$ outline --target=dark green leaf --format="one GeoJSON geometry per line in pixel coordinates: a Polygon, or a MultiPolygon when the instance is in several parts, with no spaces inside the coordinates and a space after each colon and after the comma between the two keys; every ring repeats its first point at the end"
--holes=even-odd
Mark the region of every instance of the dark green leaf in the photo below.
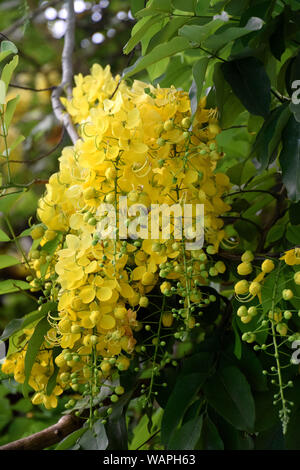
{"type": "Polygon", "coordinates": [[[192,374],[183,375],[179,377],[171,394],[168,400],[162,420],[161,437],[162,442],[166,445],[171,441],[173,434],[183,417],[188,407],[191,403],[202,385],[207,378],[208,373],[190,373],[192,374]]]}
{"type": "Polygon", "coordinates": [[[255,432],[261,432],[270,429],[275,426],[278,421],[278,416],[277,411],[273,404],[273,398],[271,393],[269,391],[265,392],[258,392],[254,393],[255,403],[256,409],[256,413],[255,432]]]}
{"type": "Polygon", "coordinates": [[[234,92],[249,112],[255,115],[259,115],[265,117],[268,115],[271,101],[271,85],[270,80],[264,69],[264,64],[255,57],[246,57],[248,58],[237,59],[224,63],[222,63],[221,68],[225,78],[232,88],[234,92]]]}
{"type": "Polygon", "coordinates": [[[242,344],[240,336],[240,334],[237,328],[236,322],[234,319],[233,323],[233,327],[235,338],[234,350],[234,354],[240,361],[242,354],[242,344]]]}
{"type": "Polygon", "coordinates": [[[285,226],[282,222],[273,226],[269,231],[267,235],[266,242],[267,245],[279,240],[283,237],[285,230],[285,226]]]}
{"type": "Polygon", "coordinates": [[[51,326],[46,317],[42,318],[36,326],[34,331],[28,343],[27,349],[25,357],[24,370],[25,380],[23,386],[23,392],[25,397],[29,396],[28,395],[29,382],[31,371],[36,359],[36,357],[45,338],[45,335],[51,326]]]}
{"type": "Polygon", "coordinates": [[[280,61],[281,57],[285,50],[285,15],[283,12],[282,14],[277,16],[275,19],[276,26],[274,31],[271,35],[269,39],[269,41],[270,49],[275,58],[280,61]]]}
{"type": "Polygon", "coordinates": [[[133,16],[136,16],[136,13],[140,10],[144,8],[144,0],[130,0],[130,8],[133,16]]]}
{"type": "Polygon", "coordinates": [[[224,450],[224,445],[222,440],[215,425],[208,415],[204,417],[200,441],[198,443],[196,448],[200,450],[224,450]]]}
{"type": "Polygon", "coordinates": [[[79,429],[70,434],[65,438],[56,446],[55,450],[67,450],[74,446],[77,442],[78,440],[88,429],[87,427],[83,427],[79,429]]]}
{"type": "MultiPolygon", "coordinates": [[[[221,63],[217,63],[214,67],[213,76],[213,82],[215,86],[216,92],[216,103],[220,116],[220,126],[225,129],[234,125],[236,119],[244,110],[243,105],[233,92],[229,84],[225,80],[221,68],[221,63]]],[[[234,128],[235,134],[235,140],[238,130],[234,128]]]]}
{"type": "Polygon", "coordinates": [[[287,230],[286,237],[289,242],[295,245],[299,245],[300,243],[300,224],[298,225],[288,225],[287,230]]]}
{"type": "Polygon", "coordinates": [[[289,108],[287,104],[283,104],[272,111],[265,121],[263,125],[256,138],[255,142],[253,146],[253,151],[255,154],[257,159],[261,165],[261,169],[265,169],[271,161],[273,155],[281,140],[282,132],[288,121],[290,116],[290,112],[289,108]]]}
{"type": "Polygon", "coordinates": [[[184,424],[180,428],[175,430],[167,447],[169,451],[170,450],[194,450],[197,443],[200,437],[202,428],[203,420],[203,416],[197,416],[184,424]]]}
{"type": "Polygon", "coordinates": [[[245,377],[237,367],[229,366],[215,374],[205,385],[204,390],[208,401],[212,407],[231,424],[238,429],[243,430],[252,430],[255,422],[255,407],[253,398],[250,387],[245,377]]]}
{"type": "Polygon", "coordinates": [[[6,398],[0,398],[0,430],[1,430],[9,423],[12,418],[12,413],[9,400],[6,398]]]}
{"type": "Polygon", "coordinates": [[[59,347],[54,347],[53,350],[52,355],[52,359],[54,368],[52,376],[49,378],[46,389],[46,393],[49,397],[51,395],[56,385],[56,381],[59,369],[55,362],[55,358],[61,353],[61,348],[59,347]]]}
{"type": "Polygon", "coordinates": [[[246,378],[250,385],[252,390],[260,392],[266,391],[268,389],[267,384],[267,380],[266,376],[262,374],[263,368],[261,363],[259,359],[251,348],[243,342],[242,346],[241,365],[240,364],[241,371],[245,374],[246,378]]]}
{"type": "Polygon", "coordinates": [[[282,170],[282,178],[287,190],[290,199],[296,202],[300,199],[300,123],[295,120],[294,116],[290,116],[289,120],[282,134],[282,148],[279,159],[282,170]]]}
{"type": "Polygon", "coordinates": [[[107,423],[106,428],[107,437],[109,442],[108,447],[109,450],[128,450],[128,437],[126,421],[125,411],[132,394],[132,390],[121,397],[115,405],[114,403],[113,411],[109,418],[107,423]]]}
{"type": "Polygon", "coordinates": [[[300,201],[297,203],[291,204],[290,208],[289,209],[289,218],[292,225],[300,225],[300,201]]]}

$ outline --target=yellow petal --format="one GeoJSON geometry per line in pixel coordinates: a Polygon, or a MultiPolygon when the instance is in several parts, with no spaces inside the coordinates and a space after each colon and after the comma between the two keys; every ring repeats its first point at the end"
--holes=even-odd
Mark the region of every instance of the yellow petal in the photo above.
{"type": "Polygon", "coordinates": [[[99,324],[99,326],[104,329],[110,329],[114,328],[114,327],[116,323],[115,318],[110,315],[105,315],[100,319],[99,324]]]}

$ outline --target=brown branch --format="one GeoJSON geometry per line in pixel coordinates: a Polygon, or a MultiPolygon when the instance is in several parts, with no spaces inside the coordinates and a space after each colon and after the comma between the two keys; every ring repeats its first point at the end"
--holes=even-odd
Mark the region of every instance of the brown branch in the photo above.
{"type": "Polygon", "coordinates": [[[25,90],[29,91],[38,92],[52,91],[57,87],[53,86],[47,87],[48,88],[37,89],[33,87],[29,87],[16,84],[10,82],[8,86],[13,88],[25,90]]]}
{"type": "Polygon", "coordinates": [[[83,425],[83,420],[76,416],[72,414],[67,414],[62,417],[57,423],[47,428],[32,435],[7,444],[2,446],[0,446],[0,450],[41,450],[56,444],[73,432],[78,429],[83,425]]]}

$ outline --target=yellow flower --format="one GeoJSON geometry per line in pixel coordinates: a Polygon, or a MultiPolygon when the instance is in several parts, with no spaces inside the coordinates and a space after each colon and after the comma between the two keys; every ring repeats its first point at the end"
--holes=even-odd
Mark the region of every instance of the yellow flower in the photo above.
{"type": "Polygon", "coordinates": [[[296,246],[296,248],[286,251],[284,255],[280,258],[280,260],[284,260],[287,265],[299,265],[300,263],[300,248],[297,248],[296,246]]]}

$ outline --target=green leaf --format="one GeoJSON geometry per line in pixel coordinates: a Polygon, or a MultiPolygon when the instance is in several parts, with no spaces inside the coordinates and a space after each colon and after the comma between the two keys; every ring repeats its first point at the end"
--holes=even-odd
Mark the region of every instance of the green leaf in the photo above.
{"type": "Polygon", "coordinates": [[[278,223],[272,227],[269,231],[267,235],[266,242],[267,245],[274,243],[276,241],[281,240],[284,234],[285,230],[285,226],[282,222],[278,223]]]}
{"type": "Polygon", "coordinates": [[[205,82],[205,77],[207,69],[209,62],[209,58],[205,57],[200,59],[193,65],[192,73],[193,71],[193,75],[197,88],[197,100],[199,101],[201,97],[203,86],[205,82]]]}
{"type": "Polygon", "coordinates": [[[257,159],[261,165],[260,169],[265,169],[269,164],[272,160],[274,153],[278,146],[281,140],[281,135],[284,128],[288,121],[290,116],[290,112],[289,108],[287,104],[283,104],[271,112],[265,121],[261,129],[257,135],[256,139],[253,146],[253,151],[256,155],[257,159]]]}
{"type": "Polygon", "coordinates": [[[173,37],[178,35],[178,29],[190,20],[188,19],[184,16],[185,17],[174,17],[169,20],[150,40],[147,49],[147,54],[155,47],[160,44],[169,41],[173,37]]]}
{"type": "Polygon", "coordinates": [[[47,385],[46,389],[46,393],[49,397],[51,395],[56,385],[56,381],[59,370],[59,369],[55,362],[55,358],[61,353],[61,348],[59,347],[55,347],[53,348],[52,359],[54,368],[53,373],[49,379],[47,385]]]}
{"type": "MultiPolygon", "coordinates": [[[[243,106],[241,102],[236,96],[232,90],[229,84],[225,80],[221,68],[221,63],[219,62],[215,64],[213,74],[213,82],[215,86],[216,92],[216,103],[220,117],[219,121],[222,128],[229,128],[233,126],[237,118],[244,110],[243,106]]],[[[234,129],[235,132],[234,137],[235,141],[238,134],[239,129],[234,129]]],[[[245,155],[244,151],[243,153],[244,157],[245,155]]],[[[236,144],[233,146],[236,147],[236,144]]]]}
{"type": "Polygon", "coordinates": [[[136,16],[138,17],[136,18],[141,18],[145,16],[153,15],[158,13],[163,14],[167,14],[172,12],[172,0],[152,0],[148,3],[147,7],[137,12],[136,16]]]}
{"type": "Polygon", "coordinates": [[[83,434],[88,431],[88,427],[83,427],[79,429],[70,434],[65,438],[56,446],[55,450],[67,450],[74,446],[83,434]]]}
{"type": "Polygon", "coordinates": [[[144,0],[130,0],[130,6],[131,12],[133,16],[136,16],[137,12],[143,9],[144,7],[144,0]]]}
{"type": "Polygon", "coordinates": [[[188,91],[190,86],[191,78],[191,67],[186,64],[187,63],[182,63],[180,56],[176,56],[171,58],[170,62],[162,78],[158,80],[159,83],[162,88],[169,87],[172,85],[177,88],[181,88],[186,91],[188,91]]]}
{"type": "Polygon", "coordinates": [[[275,26],[276,24],[275,29],[271,35],[270,34],[269,43],[270,49],[273,55],[276,59],[280,61],[281,57],[284,52],[286,48],[285,41],[285,14],[283,13],[274,18],[275,26]]]}
{"type": "Polygon", "coordinates": [[[161,60],[147,67],[148,75],[149,73],[150,81],[152,82],[157,78],[161,76],[166,70],[168,66],[170,59],[169,57],[166,58],[161,60]]]}
{"type": "Polygon", "coordinates": [[[213,422],[207,414],[203,420],[203,424],[202,428],[201,437],[196,449],[203,450],[224,450],[224,444],[220,436],[217,428],[213,422]]]}
{"type": "Polygon", "coordinates": [[[215,19],[203,25],[186,25],[180,28],[178,32],[180,36],[183,36],[193,43],[200,44],[207,38],[215,33],[215,32],[220,26],[224,25],[224,21],[220,19],[215,19]]]}
{"type": "Polygon", "coordinates": [[[13,416],[9,400],[6,398],[0,398],[0,430],[1,430],[6,427],[6,426],[11,420],[13,416]]]}
{"type": "Polygon", "coordinates": [[[211,36],[207,38],[203,44],[204,47],[214,51],[221,49],[225,46],[230,42],[246,35],[261,28],[262,24],[262,20],[256,19],[260,21],[258,22],[251,18],[248,22],[244,27],[231,27],[226,25],[226,30],[224,25],[224,31],[218,33],[211,36]]]}
{"type": "Polygon", "coordinates": [[[9,149],[8,149],[10,153],[21,143],[25,140],[25,137],[23,135],[19,135],[10,145],[9,149]]]}
{"type": "Polygon", "coordinates": [[[126,54],[129,54],[143,37],[148,30],[151,26],[159,21],[161,21],[161,15],[156,15],[152,16],[143,18],[136,23],[132,30],[131,37],[124,47],[122,51],[126,54]]]}
{"type": "Polygon", "coordinates": [[[189,406],[194,399],[198,391],[205,381],[207,379],[208,373],[190,373],[190,374],[179,376],[174,388],[168,400],[163,416],[161,430],[161,440],[166,446],[170,442],[175,431],[189,406]]]}
{"type": "Polygon", "coordinates": [[[262,374],[263,369],[262,365],[259,359],[253,350],[247,344],[243,342],[242,345],[242,353],[241,358],[240,367],[250,385],[252,390],[256,391],[261,392],[268,390],[267,380],[266,376],[262,374]]]}
{"type": "Polygon", "coordinates": [[[264,313],[267,313],[279,303],[282,297],[282,290],[286,282],[286,277],[287,273],[285,271],[285,267],[279,266],[276,270],[272,271],[267,277],[264,283],[264,286],[262,290],[262,301],[261,303],[264,313]]]}
{"type": "Polygon", "coordinates": [[[264,392],[255,392],[254,395],[256,409],[256,413],[255,432],[261,432],[270,429],[278,423],[278,418],[277,411],[273,404],[273,398],[269,390],[264,392]]]}
{"type": "Polygon", "coordinates": [[[8,50],[6,51],[1,51],[0,54],[0,62],[1,62],[12,53],[12,52],[8,50]]]}
{"type": "MultiPolygon", "coordinates": [[[[300,201],[297,203],[291,204],[291,206],[289,208],[289,218],[292,225],[300,225],[300,201]]],[[[1,233],[0,235],[1,237],[1,233]]]]}
{"type": "Polygon", "coordinates": [[[27,290],[31,288],[30,284],[24,281],[12,279],[9,279],[4,281],[0,281],[0,295],[17,292],[21,290],[27,290]]]}
{"type": "Polygon", "coordinates": [[[0,242],[7,242],[11,241],[7,234],[2,230],[0,228],[0,242]]]}
{"type": "MultiPolygon", "coordinates": [[[[136,450],[144,443],[150,438],[151,434],[148,429],[148,425],[149,419],[145,413],[139,421],[137,425],[133,430],[133,436],[129,446],[129,450],[136,450]]],[[[154,413],[152,417],[152,432],[156,430],[159,426],[162,418],[163,412],[162,408],[158,408],[154,413]]]]}
{"type": "Polygon", "coordinates": [[[174,7],[175,8],[182,11],[193,12],[195,12],[195,9],[197,4],[197,0],[173,0],[172,3],[174,7]]]}
{"type": "Polygon", "coordinates": [[[236,95],[251,114],[258,115],[265,117],[268,115],[271,101],[271,85],[270,80],[264,68],[264,64],[255,57],[246,57],[248,58],[237,59],[224,63],[222,63],[221,68],[225,79],[231,86],[236,95]]]}
{"type": "Polygon", "coordinates": [[[255,407],[253,398],[250,387],[245,377],[237,367],[233,366],[229,366],[215,374],[206,384],[204,388],[205,394],[210,405],[224,418],[236,428],[242,430],[252,430],[255,422],[255,407]]]}
{"type": "Polygon", "coordinates": [[[16,107],[19,101],[20,97],[18,94],[16,97],[8,101],[6,107],[4,118],[6,129],[8,129],[12,119],[15,112],[16,107]]]}
{"type": "Polygon", "coordinates": [[[1,42],[1,46],[0,51],[3,52],[7,52],[15,54],[19,53],[18,52],[18,50],[15,44],[12,42],[8,40],[4,40],[1,42]]]}
{"type": "Polygon", "coordinates": [[[106,430],[108,441],[108,450],[128,450],[128,436],[125,411],[129,401],[131,398],[133,390],[131,390],[121,397],[115,405],[114,403],[113,411],[109,417],[108,421],[106,425],[106,430]]]}
{"type": "Polygon", "coordinates": [[[1,196],[0,199],[0,212],[2,212],[6,214],[8,213],[19,198],[24,194],[25,190],[20,190],[19,192],[9,193],[1,196]]]}
{"type": "Polygon", "coordinates": [[[45,339],[45,335],[51,326],[46,317],[42,318],[36,326],[34,331],[28,343],[27,349],[25,357],[24,369],[25,379],[23,386],[23,393],[26,398],[28,397],[29,383],[28,384],[30,377],[32,368],[35,362],[37,354],[38,354],[41,346],[45,339]]]}
{"type": "Polygon", "coordinates": [[[6,255],[0,255],[0,269],[2,269],[19,264],[20,264],[20,261],[16,258],[10,255],[6,255]]]}
{"type": "Polygon", "coordinates": [[[197,443],[200,437],[202,429],[203,421],[203,416],[197,416],[186,423],[178,429],[176,429],[167,447],[169,451],[170,450],[194,450],[197,443]]]}
{"type": "Polygon", "coordinates": [[[282,171],[282,180],[286,187],[290,199],[295,202],[299,201],[300,197],[300,123],[295,120],[294,116],[290,116],[289,120],[282,134],[282,148],[279,159],[282,171]]]}
{"type": "Polygon", "coordinates": [[[92,429],[88,429],[80,438],[78,442],[80,449],[87,450],[103,450],[107,449],[108,444],[108,440],[106,432],[105,427],[99,419],[93,426],[92,429]]]}
{"type": "Polygon", "coordinates": [[[289,242],[295,245],[299,245],[300,243],[300,224],[298,225],[290,225],[290,223],[287,227],[287,230],[286,237],[289,242]]]}
{"type": "Polygon", "coordinates": [[[5,65],[2,71],[1,78],[1,80],[3,80],[7,89],[11,79],[13,73],[18,64],[18,56],[16,55],[9,63],[5,65]]]}
{"type": "Polygon", "coordinates": [[[242,355],[242,344],[239,332],[237,328],[236,322],[234,317],[232,327],[233,325],[233,329],[235,338],[234,351],[233,351],[235,356],[240,360],[242,355]]]}
{"type": "Polygon", "coordinates": [[[56,311],[57,307],[56,302],[49,302],[42,305],[40,310],[36,310],[26,315],[22,318],[14,319],[6,326],[0,338],[0,340],[4,341],[17,332],[40,319],[46,316],[49,311],[56,311]]]}
{"type": "Polygon", "coordinates": [[[185,38],[175,37],[169,43],[156,46],[150,53],[143,57],[137,60],[133,66],[128,68],[124,70],[125,73],[123,77],[125,79],[143,70],[149,66],[167,57],[169,57],[177,53],[181,52],[189,47],[189,42],[185,38]]]}
{"type": "Polygon", "coordinates": [[[0,80],[0,104],[3,105],[5,104],[6,98],[6,86],[4,81],[2,80],[0,80]]]}

